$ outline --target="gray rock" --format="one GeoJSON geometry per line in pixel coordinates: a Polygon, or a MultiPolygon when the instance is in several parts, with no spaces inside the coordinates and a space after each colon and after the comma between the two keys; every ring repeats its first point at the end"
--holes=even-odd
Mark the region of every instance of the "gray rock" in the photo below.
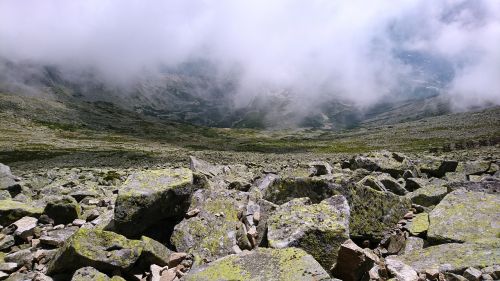
{"type": "Polygon", "coordinates": [[[9,167],[1,163],[0,164],[0,190],[6,190],[10,192],[12,196],[15,196],[21,189],[21,187],[14,176],[13,176],[9,167]]]}
{"type": "Polygon", "coordinates": [[[40,237],[40,242],[45,245],[59,247],[63,245],[68,238],[76,232],[79,228],[77,227],[65,227],[67,228],[58,229],[49,231],[45,234],[40,237]]]}
{"type": "Polygon", "coordinates": [[[129,237],[137,237],[149,227],[161,220],[169,218],[178,218],[183,216],[189,206],[189,197],[195,189],[192,171],[182,168],[179,169],[148,170],[132,174],[123,185],[119,192],[116,200],[114,216],[114,226],[117,232],[129,237]]]}
{"type": "Polygon", "coordinates": [[[371,171],[378,171],[390,174],[393,178],[398,178],[402,177],[406,170],[415,170],[414,166],[411,160],[407,157],[401,154],[393,153],[385,151],[380,152],[373,152],[363,156],[356,156],[350,160],[351,165],[351,169],[357,169],[362,168],[371,171]]]}
{"type": "Polygon", "coordinates": [[[482,273],[481,271],[475,268],[471,267],[464,271],[463,275],[467,280],[472,281],[479,281],[481,277],[482,273]]]}
{"type": "Polygon", "coordinates": [[[6,226],[26,216],[37,217],[41,215],[43,210],[39,208],[33,207],[32,205],[11,200],[0,200],[0,225],[6,226]]]}
{"type": "Polygon", "coordinates": [[[349,207],[345,197],[338,195],[324,200],[317,204],[312,204],[308,198],[303,198],[295,199],[278,207],[272,216],[268,220],[268,237],[269,247],[276,248],[296,247],[304,250],[311,255],[325,268],[331,268],[337,259],[337,254],[341,244],[349,239],[349,207]]]}
{"type": "Polygon", "coordinates": [[[431,179],[433,180],[419,181],[422,187],[410,193],[406,194],[406,197],[410,199],[414,203],[423,206],[428,207],[433,206],[437,204],[445,197],[448,192],[448,190],[445,184],[447,182],[437,179],[431,179]]]}
{"type": "Polygon", "coordinates": [[[490,179],[479,182],[464,181],[460,182],[452,182],[445,184],[448,189],[448,193],[458,189],[463,189],[469,191],[482,192],[490,194],[496,194],[500,193],[500,179],[491,178],[490,179]]]}
{"type": "Polygon", "coordinates": [[[148,268],[150,264],[155,264],[163,267],[167,265],[169,260],[170,256],[173,252],[159,242],[146,236],[142,236],[141,239],[143,246],[142,253],[139,262],[144,268],[148,268]]]}
{"type": "Polygon", "coordinates": [[[402,262],[398,260],[392,259],[393,256],[389,256],[385,260],[388,271],[394,276],[395,276],[398,281],[415,281],[419,280],[418,274],[417,273],[413,268],[402,262]]]}
{"type": "Polygon", "coordinates": [[[48,200],[47,204],[45,208],[44,213],[54,220],[54,224],[67,224],[80,217],[81,213],[81,208],[77,201],[73,197],[69,196],[61,196],[63,197],[58,197],[48,200]]]}
{"type": "Polygon", "coordinates": [[[478,161],[474,161],[460,162],[458,165],[456,170],[457,172],[461,172],[467,175],[467,176],[472,175],[479,175],[485,173],[489,170],[491,162],[490,161],[476,160],[478,161]]]}
{"type": "Polygon", "coordinates": [[[7,262],[5,263],[0,263],[0,271],[7,272],[12,272],[16,270],[19,266],[17,263],[11,262],[7,262]]]}
{"type": "Polygon", "coordinates": [[[30,249],[23,249],[25,250],[20,250],[16,252],[13,252],[5,256],[4,260],[6,261],[4,262],[10,262],[18,264],[20,266],[24,266],[28,268],[29,269],[31,269],[32,265],[33,257],[34,259],[33,254],[30,249]]]}
{"type": "Polygon", "coordinates": [[[69,273],[82,267],[91,266],[102,272],[110,273],[116,270],[125,271],[129,271],[139,258],[143,249],[143,243],[138,240],[127,240],[124,236],[111,232],[98,230],[94,230],[81,228],[72,236],[66,241],[65,245],[58,250],[53,259],[49,262],[47,272],[50,275],[61,273],[69,273]]]}
{"type": "Polygon", "coordinates": [[[34,233],[35,228],[37,225],[37,219],[33,217],[24,217],[11,224],[16,227],[15,228],[14,235],[21,238],[26,240],[28,237],[33,235],[34,233]]]}
{"type": "Polygon", "coordinates": [[[457,190],[447,195],[429,214],[429,225],[428,236],[429,240],[437,242],[469,242],[481,239],[497,238],[499,228],[498,223],[500,220],[500,196],[491,194],[486,194],[478,192],[470,192],[462,190],[457,190]]]}
{"type": "Polygon", "coordinates": [[[331,280],[328,274],[312,256],[308,255],[305,251],[295,248],[277,249],[259,248],[259,249],[225,257],[207,265],[192,270],[185,276],[183,280],[188,281],[210,281],[233,280],[255,280],[278,281],[286,281],[290,280],[299,281],[327,281],[331,280]]]}
{"type": "Polygon", "coordinates": [[[263,199],[276,204],[282,204],[287,202],[296,198],[308,197],[313,203],[318,203],[325,199],[329,198],[334,195],[343,195],[348,197],[350,191],[344,186],[326,178],[310,177],[298,177],[296,178],[275,178],[267,187],[263,192],[263,199]]]}
{"type": "Polygon", "coordinates": [[[484,241],[484,243],[462,243],[464,244],[452,243],[444,244],[433,246],[418,250],[398,256],[391,256],[391,259],[400,261],[410,266],[419,272],[423,272],[428,269],[438,266],[440,271],[461,272],[470,267],[482,267],[500,264],[500,242],[490,242],[484,241]]]}
{"type": "Polygon", "coordinates": [[[403,250],[402,254],[411,254],[415,252],[416,251],[422,250],[424,247],[424,241],[422,238],[414,237],[408,237],[406,240],[404,249],[403,250]]]}
{"type": "Polygon", "coordinates": [[[6,250],[15,245],[14,235],[5,235],[4,237],[0,239],[0,251],[2,251],[6,250]]]}
{"type": "Polygon", "coordinates": [[[368,272],[374,265],[379,259],[372,253],[359,247],[351,240],[347,240],[342,244],[338,253],[338,258],[336,263],[332,270],[333,276],[345,281],[354,281],[361,280],[368,275],[368,272]]]}
{"type": "Polygon", "coordinates": [[[111,278],[107,275],[98,271],[98,270],[92,267],[88,266],[89,267],[83,267],[77,270],[73,275],[71,281],[92,281],[96,280],[103,281],[124,281],[126,280],[121,277],[117,276],[114,276],[111,278]]]}
{"type": "Polygon", "coordinates": [[[175,246],[176,250],[193,254],[198,259],[204,262],[208,262],[227,255],[233,253],[233,246],[236,245],[236,235],[237,227],[240,223],[238,213],[245,208],[248,202],[248,193],[241,192],[233,190],[213,190],[203,189],[195,192],[192,197],[191,201],[190,208],[201,210],[196,216],[183,219],[180,223],[175,226],[171,239],[171,243],[175,246]]]}
{"type": "Polygon", "coordinates": [[[429,158],[422,161],[422,162],[417,165],[421,172],[422,172],[434,177],[440,177],[444,176],[447,172],[455,172],[458,165],[458,162],[454,160],[447,160],[436,158],[429,158]]]}
{"type": "Polygon", "coordinates": [[[369,187],[356,185],[354,191],[350,204],[351,209],[350,228],[350,233],[351,237],[363,239],[369,239],[373,241],[379,241],[384,237],[384,233],[395,226],[403,217],[407,213],[411,206],[410,200],[404,197],[399,196],[389,192],[383,192],[377,191],[369,187]]]}

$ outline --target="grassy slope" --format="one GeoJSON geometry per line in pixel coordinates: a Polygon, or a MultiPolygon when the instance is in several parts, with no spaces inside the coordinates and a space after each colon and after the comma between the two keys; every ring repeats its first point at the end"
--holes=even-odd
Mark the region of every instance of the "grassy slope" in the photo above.
{"type": "Polygon", "coordinates": [[[240,129],[218,129],[199,127],[186,124],[167,122],[145,117],[116,107],[106,103],[87,103],[41,99],[33,97],[22,97],[9,94],[0,94],[0,162],[11,164],[35,161],[49,164],[49,159],[67,156],[54,165],[58,165],[94,161],[88,165],[119,163],[125,165],[138,160],[159,159],[159,161],[173,161],[186,158],[187,154],[210,154],[219,159],[233,155],[247,159],[256,152],[271,154],[293,153],[313,157],[317,154],[357,153],[382,149],[412,152],[426,151],[433,147],[441,147],[446,144],[474,140],[500,138],[500,107],[477,112],[453,114],[386,126],[373,126],[338,132],[315,130],[273,131],[263,131],[240,129]]]}

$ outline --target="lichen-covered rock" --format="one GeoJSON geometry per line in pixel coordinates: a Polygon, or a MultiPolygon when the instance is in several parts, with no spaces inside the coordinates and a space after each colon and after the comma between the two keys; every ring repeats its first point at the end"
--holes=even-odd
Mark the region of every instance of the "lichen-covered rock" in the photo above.
{"type": "Polygon", "coordinates": [[[433,157],[426,158],[417,165],[421,172],[422,172],[434,177],[440,177],[444,176],[448,172],[455,172],[458,165],[458,162],[454,160],[446,160],[433,157]]]}
{"type": "Polygon", "coordinates": [[[390,174],[393,178],[398,178],[402,177],[406,170],[414,171],[415,168],[411,160],[407,157],[401,154],[388,152],[389,151],[384,151],[380,152],[373,152],[368,154],[364,156],[356,156],[350,160],[351,165],[351,169],[357,169],[362,168],[371,171],[378,171],[390,174]]]}
{"type": "Polygon", "coordinates": [[[488,178],[489,179],[478,182],[465,181],[457,182],[450,182],[445,185],[448,189],[448,193],[458,189],[464,189],[462,190],[481,192],[492,194],[496,194],[500,193],[500,179],[488,178]]]}
{"type": "Polygon", "coordinates": [[[32,206],[29,204],[19,202],[11,200],[0,200],[0,225],[6,226],[20,219],[25,216],[38,217],[43,213],[43,210],[32,206]]]}
{"type": "Polygon", "coordinates": [[[423,272],[428,269],[438,266],[441,272],[447,271],[452,272],[462,272],[469,267],[476,267],[481,268],[494,265],[500,263],[500,244],[497,239],[480,243],[452,243],[433,246],[422,249],[409,252],[399,256],[391,256],[386,258],[386,260],[391,259],[400,261],[412,267],[418,272],[423,272]]]}
{"type": "Polygon", "coordinates": [[[385,262],[386,262],[386,266],[388,271],[399,281],[418,281],[419,279],[417,272],[411,267],[404,263],[398,260],[387,258],[385,262]]]}
{"type": "Polygon", "coordinates": [[[350,236],[356,238],[369,239],[373,241],[380,241],[384,235],[384,232],[395,226],[398,222],[407,213],[411,206],[411,200],[388,192],[383,192],[375,190],[369,187],[356,185],[350,204],[351,209],[350,216],[350,236]]]}
{"type": "Polygon", "coordinates": [[[81,207],[73,197],[69,196],[64,196],[60,197],[57,197],[53,199],[49,199],[45,208],[44,213],[54,220],[54,224],[67,224],[80,217],[81,213],[81,207]]]}
{"type": "Polygon", "coordinates": [[[313,203],[317,203],[334,195],[341,195],[348,196],[349,190],[344,186],[334,182],[328,179],[315,177],[305,177],[303,178],[277,178],[272,181],[263,192],[263,199],[276,204],[282,204],[296,198],[308,197],[313,203]]]}
{"type": "Polygon", "coordinates": [[[369,175],[362,179],[359,183],[362,185],[368,186],[376,190],[383,191],[388,191],[398,195],[404,195],[409,192],[403,187],[403,185],[389,175],[382,173],[377,173],[375,174],[369,175]]]}
{"type": "Polygon", "coordinates": [[[313,256],[324,268],[331,268],[336,261],[339,248],[342,243],[349,239],[349,207],[345,197],[338,195],[324,200],[317,204],[312,204],[308,198],[303,198],[295,199],[280,206],[268,220],[268,241],[270,247],[275,248],[297,247],[302,249],[313,256]]]}
{"type": "Polygon", "coordinates": [[[413,235],[417,236],[423,233],[427,232],[427,231],[429,227],[429,217],[428,213],[423,212],[425,213],[420,213],[415,216],[410,223],[408,227],[409,232],[413,235]]]}
{"type": "Polygon", "coordinates": [[[109,276],[105,274],[100,272],[94,268],[92,267],[85,267],[78,269],[73,275],[71,281],[121,281],[125,281],[126,280],[121,277],[117,276],[113,276],[112,278],[108,277],[109,276]]]}
{"type": "Polygon", "coordinates": [[[423,206],[428,207],[433,206],[437,204],[445,197],[448,192],[446,185],[445,187],[446,182],[439,179],[433,179],[431,180],[420,181],[420,184],[422,184],[421,188],[407,194],[406,193],[406,197],[410,199],[414,203],[423,206]]]}
{"type": "Polygon", "coordinates": [[[173,252],[159,242],[146,236],[142,236],[141,239],[143,248],[141,256],[139,261],[144,267],[148,268],[150,264],[155,264],[163,267],[168,264],[169,257],[173,252]]]}
{"type": "Polygon", "coordinates": [[[177,251],[192,253],[199,262],[208,262],[224,256],[233,253],[233,246],[236,245],[236,235],[237,227],[240,223],[238,216],[239,211],[243,209],[247,205],[248,199],[248,193],[241,192],[233,190],[215,190],[203,189],[195,192],[192,197],[191,202],[191,208],[201,210],[196,216],[185,219],[175,226],[174,231],[171,238],[171,242],[175,247],[177,251]]]}
{"type": "Polygon", "coordinates": [[[500,231],[500,211],[500,195],[488,194],[477,192],[471,192],[463,190],[456,190],[445,197],[429,214],[429,222],[428,239],[435,242],[468,242],[480,239],[497,238],[500,231]]]}
{"type": "Polygon", "coordinates": [[[476,160],[478,161],[474,161],[460,162],[457,167],[456,171],[459,172],[465,173],[467,176],[472,175],[477,175],[485,173],[489,170],[491,162],[482,160],[476,160]]]}
{"type": "Polygon", "coordinates": [[[81,267],[91,266],[102,272],[110,273],[116,270],[126,271],[130,269],[140,257],[143,247],[143,243],[138,240],[129,240],[123,236],[112,232],[98,230],[94,230],[81,228],[59,249],[52,260],[48,263],[48,274],[51,275],[58,273],[70,273],[81,267]]]}
{"type": "Polygon", "coordinates": [[[128,237],[137,237],[153,224],[163,219],[182,217],[189,206],[189,198],[196,187],[193,183],[193,173],[188,169],[180,168],[175,169],[149,170],[135,173],[130,176],[123,185],[118,194],[115,205],[114,220],[114,226],[116,231],[128,237]]]}
{"type": "Polygon", "coordinates": [[[305,251],[295,248],[277,249],[259,248],[259,249],[234,255],[227,256],[207,265],[193,270],[184,277],[184,281],[240,281],[255,280],[278,281],[287,281],[291,280],[300,281],[324,281],[331,280],[328,274],[312,256],[308,255],[305,251]]]}

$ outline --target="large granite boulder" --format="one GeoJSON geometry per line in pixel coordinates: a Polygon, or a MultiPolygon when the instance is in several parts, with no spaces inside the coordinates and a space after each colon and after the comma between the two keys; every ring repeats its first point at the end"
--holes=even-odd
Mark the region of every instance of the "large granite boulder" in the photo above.
{"type": "Polygon", "coordinates": [[[398,195],[404,195],[409,192],[404,188],[402,183],[399,182],[386,173],[376,173],[367,176],[358,183],[362,185],[368,186],[376,190],[383,191],[388,191],[398,195]]]}
{"type": "Polygon", "coordinates": [[[244,209],[248,202],[248,193],[241,192],[233,190],[217,190],[203,189],[195,192],[192,197],[190,209],[199,211],[195,216],[183,219],[180,223],[175,226],[171,239],[171,242],[175,247],[177,251],[192,253],[196,259],[202,262],[209,262],[232,253],[234,253],[233,247],[237,244],[236,237],[236,232],[240,224],[238,213],[244,209]]]}
{"type": "Polygon", "coordinates": [[[412,202],[419,205],[428,207],[433,206],[437,204],[445,197],[448,192],[446,185],[445,187],[446,181],[438,179],[432,179],[430,180],[422,179],[418,182],[421,184],[421,188],[419,188],[414,191],[407,194],[406,195],[412,202]]]}
{"type": "Polygon", "coordinates": [[[451,172],[455,172],[458,165],[458,161],[452,160],[441,159],[434,157],[429,157],[421,161],[418,165],[417,165],[421,172],[429,175],[435,177],[443,177],[446,173],[451,172]]]}
{"type": "Polygon", "coordinates": [[[0,191],[3,190],[11,192],[11,193],[20,191],[21,187],[17,181],[15,176],[13,176],[9,167],[1,163],[0,164],[0,191]]]}
{"type": "Polygon", "coordinates": [[[363,249],[358,246],[351,240],[347,240],[342,244],[338,254],[338,259],[335,265],[332,270],[332,275],[344,281],[356,281],[366,279],[369,270],[375,265],[378,260],[377,256],[368,250],[363,249]]]}
{"type": "Polygon", "coordinates": [[[215,261],[205,266],[190,271],[184,278],[185,281],[209,281],[248,280],[285,281],[293,280],[298,281],[324,281],[331,280],[328,274],[315,259],[304,251],[296,248],[276,249],[260,248],[256,250],[228,256],[215,261]]]}
{"type": "Polygon", "coordinates": [[[80,206],[74,198],[70,196],[63,196],[61,197],[57,197],[51,198],[47,200],[47,204],[44,210],[44,213],[54,220],[54,224],[67,224],[80,217],[82,211],[80,206]]]}
{"type": "Polygon", "coordinates": [[[129,237],[138,237],[148,228],[155,223],[164,219],[182,217],[189,206],[189,198],[193,191],[197,188],[193,181],[193,173],[188,169],[181,168],[177,169],[147,170],[133,174],[128,178],[119,191],[115,204],[114,221],[114,225],[117,232],[129,237]]]}
{"type": "Polygon", "coordinates": [[[399,256],[389,256],[385,260],[396,260],[408,265],[413,268],[418,272],[423,272],[438,267],[441,272],[447,271],[460,273],[470,267],[481,268],[500,264],[500,242],[493,240],[482,243],[467,243],[461,244],[457,243],[453,243],[438,245],[412,251],[399,256]]]}
{"type": "Polygon", "coordinates": [[[302,249],[313,256],[324,268],[331,268],[336,261],[339,248],[342,243],[349,239],[349,206],[345,198],[341,194],[324,200],[317,204],[311,204],[310,199],[306,198],[295,199],[278,207],[274,214],[269,217],[268,222],[268,241],[270,247],[275,248],[297,247],[302,249]]]}
{"type": "Polygon", "coordinates": [[[479,175],[485,173],[489,170],[491,163],[490,161],[480,160],[475,160],[477,161],[472,161],[460,162],[457,167],[455,171],[463,173],[468,176],[471,175],[479,175]]]}
{"type": "Polygon", "coordinates": [[[369,239],[373,241],[378,241],[382,239],[384,233],[396,225],[410,209],[411,205],[411,201],[407,198],[388,192],[377,191],[369,187],[356,185],[350,204],[351,210],[350,215],[350,234],[352,238],[369,239]]]}
{"type": "Polygon", "coordinates": [[[406,171],[412,171],[412,173],[416,173],[415,168],[412,162],[409,158],[404,155],[396,153],[392,153],[387,151],[383,151],[381,152],[373,152],[363,156],[356,156],[350,160],[351,169],[358,169],[362,168],[371,171],[377,171],[386,173],[390,174],[393,178],[401,178],[406,171]]]}
{"type": "Polygon", "coordinates": [[[500,231],[500,196],[495,194],[488,194],[480,192],[474,192],[462,190],[456,190],[445,197],[429,214],[429,222],[428,239],[434,242],[468,242],[488,238],[497,238],[500,231]]]}
{"type": "Polygon", "coordinates": [[[81,228],[72,236],[67,240],[63,247],[59,248],[53,259],[48,263],[48,274],[51,275],[58,273],[70,273],[82,267],[90,266],[102,272],[110,273],[116,270],[123,271],[129,271],[141,255],[143,248],[143,243],[138,240],[129,240],[123,236],[112,232],[98,230],[94,230],[81,228]]]}
{"type": "Polygon", "coordinates": [[[11,200],[0,200],[0,225],[5,226],[9,225],[14,222],[26,216],[35,217],[39,217],[43,213],[43,209],[38,208],[34,207],[30,204],[20,202],[11,200]]]}
{"type": "Polygon", "coordinates": [[[334,195],[341,195],[348,196],[349,192],[345,185],[342,185],[325,178],[311,177],[297,178],[275,178],[264,188],[260,188],[264,199],[276,204],[282,204],[296,198],[308,197],[313,203],[317,203],[334,195]]]}

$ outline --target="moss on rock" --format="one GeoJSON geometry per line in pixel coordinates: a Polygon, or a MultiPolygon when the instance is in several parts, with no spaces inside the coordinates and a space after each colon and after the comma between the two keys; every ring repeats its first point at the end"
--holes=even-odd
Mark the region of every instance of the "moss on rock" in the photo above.
{"type": "Polygon", "coordinates": [[[297,281],[322,281],[331,280],[327,272],[309,255],[305,251],[296,248],[274,249],[261,248],[254,251],[246,252],[236,255],[227,256],[207,265],[191,271],[185,278],[186,281],[238,281],[257,280],[280,281],[296,280],[297,281]]]}
{"type": "Polygon", "coordinates": [[[12,223],[25,216],[38,217],[43,213],[43,210],[21,202],[10,200],[0,200],[0,225],[6,226],[12,223]]]}

